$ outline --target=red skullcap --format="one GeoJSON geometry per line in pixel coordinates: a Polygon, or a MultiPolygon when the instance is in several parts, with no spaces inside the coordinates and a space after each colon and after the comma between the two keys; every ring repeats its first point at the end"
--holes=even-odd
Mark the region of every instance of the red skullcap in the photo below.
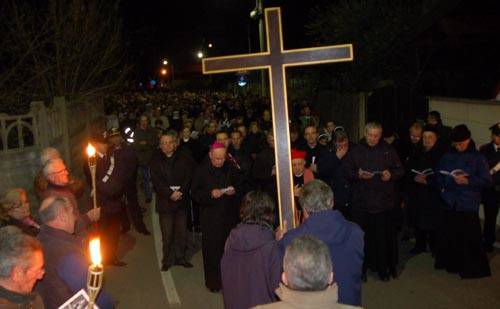
{"type": "Polygon", "coordinates": [[[292,160],[297,159],[301,159],[305,160],[306,156],[307,153],[305,151],[295,150],[297,149],[292,149],[291,152],[291,156],[292,160]]]}

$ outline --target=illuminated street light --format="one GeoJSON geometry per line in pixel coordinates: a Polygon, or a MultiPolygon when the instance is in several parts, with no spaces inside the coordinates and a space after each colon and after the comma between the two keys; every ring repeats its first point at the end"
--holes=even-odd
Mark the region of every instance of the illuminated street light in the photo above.
{"type": "Polygon", "coordinates": [[[200,50],[197,54],[197,57],[200,59],[204,57],[204,55],[200,50]]]}
{"type": "Polygon", "coordinates": [[[212,48],[213,46],[212,42],[211,44],[210,42],[208,45],[209,48],[212,48]]]}
{"type": "Polygon", "coordinates": [[[161,71],[161,75],[167,75],[167,69],[162,69],[161,71]]]}
{"type": "Polygon", "coordinates": [[[168,60],[163,60],[163,65],[167,65],[168,64],[168,60]]]}

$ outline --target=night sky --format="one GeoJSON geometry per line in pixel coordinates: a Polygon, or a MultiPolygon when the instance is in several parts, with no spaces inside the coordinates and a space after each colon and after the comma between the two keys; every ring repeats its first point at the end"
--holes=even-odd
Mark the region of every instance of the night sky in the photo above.
{"type": "MultiPolygon", "coordinates": [[[[135,66],[134,71],[137,78],[146,78],[158,71],[161,59],[166,58],[176,66],[176,71],[181,71],[183,66],[193,65],[197,61],[196,52],[201,49],[207,50],[208,43],[213,43],[214,47],[208,52],[210,56],[239,53],[246,53],[250,49],[254,52],[258,50],[258,22],[249,18],[249,13],[255,6],[255,1],[249,0],[214,0],[154,1],[142,2],[131,0],[124,0],[122,4],[123,14],[125,44],[129,60],[135,66]]],[[[306,1],[294,0],[268,1],[264,0],[264,7],[278,6],[282,7],[285,48],[309,47],[304,25],[308,22],[309,11],[313,6],[328,4],[329,0],[312,0],[306,1]]]]}

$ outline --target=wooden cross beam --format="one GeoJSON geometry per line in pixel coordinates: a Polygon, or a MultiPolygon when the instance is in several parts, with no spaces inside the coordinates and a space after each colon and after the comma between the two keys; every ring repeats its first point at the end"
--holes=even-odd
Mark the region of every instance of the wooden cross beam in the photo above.
{"type": "Polygon", "coordinates": [[[265,15],[267,50],[265,52],[230,56],[206,58],[202,59],[202,68],[204,74],[266,69],[269,73],[270,89],[272,108],[274,139],[275,143],[276,171],[278,190],[278,203],[280,218],[279,222],[282,227],[284,219],[295,228],[297,223],[294,219],[295,208],[293,190],[293,178],[291,164],[291,157],[287,100],[287,93],[285,68],[287,67],[349,61],[353,61],[353,48],[351,44],[288,50],[283,50],[283,44],[281,24],[281,13],[279,7],[265,9],[265,15]]]}

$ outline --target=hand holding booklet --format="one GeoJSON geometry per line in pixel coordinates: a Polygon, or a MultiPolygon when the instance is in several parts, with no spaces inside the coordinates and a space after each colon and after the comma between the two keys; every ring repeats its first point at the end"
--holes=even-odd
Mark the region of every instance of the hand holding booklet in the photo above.
{"type": "Polygon", "coordinates": [[[466,176],[466,177],[469,176],[466,172],[461,169],[456,169],[452,171],[447,171],[441,170],[439,171],[441,174],[453,177],[466,176]]]}
{"type": "Polygon", "coordinates": [[[412,172],[419,175],[426,176],[434,174],[433,170],[430,168],[426,168],[428,169],[425,169],[421,171],[415,170],[416,169],[411,169],[412,172]]]}
{"type": "Polygon", "coordinates": [[[220,190],[222,194],[226,194],[230,192],[230,191],[234,191],[234,187],[233,186],[229,186],[229,187],[221,189],[220,190]]]}

